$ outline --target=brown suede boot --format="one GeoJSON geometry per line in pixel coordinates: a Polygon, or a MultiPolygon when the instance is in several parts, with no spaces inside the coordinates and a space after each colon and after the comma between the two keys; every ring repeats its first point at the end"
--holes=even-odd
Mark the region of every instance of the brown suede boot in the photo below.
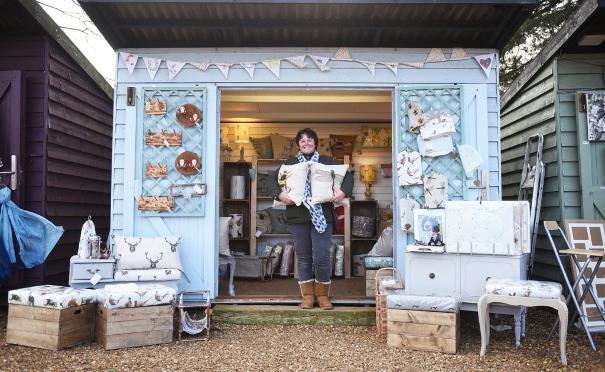
{"type": "Polygon", "coordinates": [[[304,282],[299,282],[300,290],[301,288],[302,300],[300,307],[303,309],[312,309],[314,305],[315,298],[314,297],[314,284],[312,280],[304,282]]]}
{"type": "Polygon", "coordinates": [[[315,281],[314,284],[314,291],[318,301],[319,307],[323,310],[328,310],[333,309],[333,306],[329,299],[330,282],[326,283],[322,283],[315,281]]]}

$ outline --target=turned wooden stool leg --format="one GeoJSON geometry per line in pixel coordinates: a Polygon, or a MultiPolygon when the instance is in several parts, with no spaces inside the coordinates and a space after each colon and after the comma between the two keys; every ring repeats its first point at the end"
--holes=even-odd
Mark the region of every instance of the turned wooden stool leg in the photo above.
{"type": "Polygon", "coordinates": [[[481,347],[480,356],[484,356],[489,342],[489,308],[488,299],[489,295],[483,295],[479,298],[477,306],[481,337],[481,347]]]}
{"type": "Polygon", "coordinates": [[[560,328],[560,345],[561,361],[563,365],[567,366],[566,348],[566,344],[568,321],[568,309],[566,305],[562,300],[558,300],[553,307],[557,309],[559,318],[560,328]]]}

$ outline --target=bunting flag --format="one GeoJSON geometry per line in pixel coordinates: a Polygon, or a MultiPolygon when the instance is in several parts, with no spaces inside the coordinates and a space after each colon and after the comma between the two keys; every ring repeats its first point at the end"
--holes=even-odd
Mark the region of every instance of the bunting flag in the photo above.
{"type": "Polygon", "coordinates": [[[379,62],[382,64],[390,70],[396,77],[398,74],[398,67],[399,63],[397,62],[379,62]]]}
{"type": "Polygon", "coordinates": [[[402,62],[404,65],[416,68],[420,68],[424,67],[425,62],[402,62]]]}
{"type": "Polygon", "coordinates": [[[374,77],[375,75],[375,70],[376,62],[368,61],[359,61],[366,66],[366,67],[370,72],[374,77]]]}
{"type": "Polygon", "coordinates": [[[273,59],[269,60],[265,60],[261,62],[265,65],[279,80],[280,78],[280,68],[281,60],[279,59],[273,59]]]}
{"type": "Polygon", "coordinates": [[[305,68],[306,66],[305,60],[306,56],[307,55],[302,55],[298,56],[288,57],[287,60],[292,64],[299,68],[305,68]]]}
{"type": "Polygon", "coordinates": [[[151,80],[153,80],[155,77],[162,61],[161,59],[145,57],[143,57],[144,62],[151,80]]]}
{"type": "Polygon", "coordinates": [[[491,68],[495,59],[495,54],[491,53],[492,54],[487,54],[474,56],[474,58],[480,66],[488,79],[489,79],[491,71],[491,68]]]}
{"type": "Polygon", "coordinates": [[[431,49],[425,61],[425,63],[443,62],[447,60],[446,59],[441,48],[435,48],[431,49]]]}
{"type": "Polygon", "coordinates": [[[228,77],[229,72],[231,65],[232,64],[226,63],[214,63],[214,65],[218,68],[225,78],[226,80],[228,77]]]}
{"type": "Polygon", "coordinates": [[[184,66],[186,62],[172,61],[167,60],[166,62],[168,67],[168,70],[169,80],[172,80],[181,70],[184,66]]]}
{"type": "Polygon", "coordinates": [[[468,57],[464,49],[462,48],[454,48],[452,49],[452,53],[450,59],[451,60],[457,60],[468,59],[468,57]]]}
{"type": "Polygon", "coordinates": [[[344,60],[351,60],[351,57],[349,49],[346,47],[341,47],[343,48],[339,48],[334,55],[333,59],[344,60]]]}
{"type": "Polygon", "coordinates": [[[206,71],[209,68],[210,64],[209,62],[188,62],[192,65],[202,71],[206,71]]]}
{"type": "Polygon", "coordinates": [[[120,52],[120,55],[123,61],[127,67],[130,74],[132,74],[134,70],[139,57],[140,56],[130,53],[120,52]]]}
{"type": "Polygon", "coordinates": [[[240,62],[240,64],[245,70],[249,75],[252,79],[254,74],[256,62],[240,62]]]}
{"type": "Polygon", "coordinates": [[[318,56],[312,55],[308,55],[322,72],[325,71],[329,70],[329,68],[327,65],[330,59],[330,57],[318,56]]]}

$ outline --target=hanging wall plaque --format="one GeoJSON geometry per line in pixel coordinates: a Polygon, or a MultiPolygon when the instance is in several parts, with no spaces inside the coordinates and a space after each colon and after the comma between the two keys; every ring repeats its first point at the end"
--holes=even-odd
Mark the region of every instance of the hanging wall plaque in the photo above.
{"type": "Polygon", "coordinates": [[[186,127],[191,127],[195,125],[201,125],[202,120],[202,116],[201,112],[195,105],[191,104],[184,104],[179,107],[176,112],[176,118],[179,123],[186,127]]]}
{"type": "Polygon", "coordinates": [[[201,169],[200,159],[198,155],[190,151],[185,151],[177,156],[175,162],[175,166],[178,172],[184,175],[194,175],[199,173],[201,169]]]}

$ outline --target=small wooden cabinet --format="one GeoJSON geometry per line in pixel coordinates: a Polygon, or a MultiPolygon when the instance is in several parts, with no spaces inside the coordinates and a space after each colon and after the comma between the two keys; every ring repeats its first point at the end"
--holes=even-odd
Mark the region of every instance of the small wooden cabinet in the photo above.
{"type": "Polygon", "coordinates": [[[70,257],[69,285],[74,288],[98,288],[103,287],[107,284],[114,282],[115,258],[111,257],[108,259],[83,259],[76,255],[70,257]],[[100,281],[95,285],[94,285],[89,281],[97,272],[101,277],[100,281]]]}
{"type": "Polygon", "coordinates": [[[233,214],[238,214],[242,215],[243,233],[243,237],[233,237],[229,234],[229,246],[231,251],[238,252],[242,252],[248,254],[251,248],[251,227],[252,223],[250,210],[251,206],[250,173],[251,163],[247,162],[224,162],[223,167],[221,215],[227,217],[233,214]],[[231,199],[231,178],[234,176],[244,176],[244,199],[231,199]]]}

